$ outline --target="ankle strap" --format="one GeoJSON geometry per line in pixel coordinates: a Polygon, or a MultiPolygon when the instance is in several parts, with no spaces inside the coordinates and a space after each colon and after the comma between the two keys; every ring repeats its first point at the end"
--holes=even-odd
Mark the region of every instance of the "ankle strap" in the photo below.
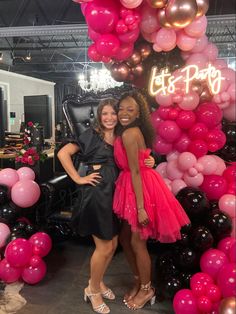
{"type": "Polygon", "coordinates": [[[151,281],[146,284],[141,284],[140,290],[147,291],[151,289],[151,281]]]}

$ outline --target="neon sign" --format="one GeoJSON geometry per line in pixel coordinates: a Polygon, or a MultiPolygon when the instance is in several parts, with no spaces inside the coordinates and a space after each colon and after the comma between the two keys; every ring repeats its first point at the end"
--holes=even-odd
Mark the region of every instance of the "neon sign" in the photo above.
{"type": "Polygon", "coordinates": [[[149,83],[149,93],[152,97],[159,93],[165,94],[171,94],[175,93],[176,87],[176,82],[180,81],[184,82],[185,86],[185,91],[187,94],[190,90],[192,80],[203,80],[207,82],[210,92],[214,95],[219,93],[221,86],[221,81],[225,79],[221,75],[221,71],[217,69],[213,66],[210,63],[207,68],[201,70],[195,65],[189,65],[185,67],[180,70],[180,75],[176,76],[172,75],[167,69],[163,69],[160,73],[157,67],[153,67],[151,71],[151,75],[149,83]]]}

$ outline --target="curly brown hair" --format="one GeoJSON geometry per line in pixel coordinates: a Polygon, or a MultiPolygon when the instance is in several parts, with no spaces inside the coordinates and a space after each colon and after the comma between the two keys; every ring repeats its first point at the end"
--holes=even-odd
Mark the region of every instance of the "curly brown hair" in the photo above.
{"type": "MultiPolygon", "coordinates": [[[[103,100],[99,103],[97,110],[97,114],[96,119],[94,125],[94,129],[98,132],[102,139],[103,137],[104,139],[104,128],[101,121],[102,112],[104,107],[107,106],[111,106],[116,113],[116,114],[118,113],[117,100],[112,98],[107,98],[103,100]]],[[[116,127],[114,131],[116,135],[116,127]]]]}
{"type": "Polygon", "coordinates": [[[128,128],[132,127],[137,126],[139,127],[144,137],[145,142],[147,147],[152,148],[153,143],[155,138],[155,131],[152,124],[150,115],[150,111],[149,106],[146,99],[142,93],[138,91],[130,91],[132,92],[125,93],[123,94],[118,103],[118,111],[119,109],[120,102],[129,97],[133,98],[137,104],[139,108],[139,112],[140,114],[138,119],[133,123],[125,127],[120,127],[119,125],[119,134],[123,134],[121,133],[128,128]]]}

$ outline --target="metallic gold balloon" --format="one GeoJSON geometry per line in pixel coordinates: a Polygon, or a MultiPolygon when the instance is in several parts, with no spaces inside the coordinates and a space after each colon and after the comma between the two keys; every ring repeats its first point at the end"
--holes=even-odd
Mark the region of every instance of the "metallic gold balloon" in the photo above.
{"type": "Polygon", "coordinates": [[[208,87],[207,86],[205,87],[204,88],[201,94],[200,95],[200,103],[206,102],[211,100],[213,96],[211,94],[208,87]]]}
{"type": "Polygon", "coordinates": [[[149,5],[154,8],[160,9],[164,7],[166,5],[167,1],[168,0],[148,0],[149,5]]]}
{"type": "Polygon", "coordinates": [[[199,81],[195,80],[197,81],[193,81],[191,87],[192,91],[196,92],[198,95],[201,95],[204,89],[204,88],[203,84],[199,81]]]}
{"type": "Polygon", "coordinates": [[[205,15],[209,8],[209,0],[196,0],[196,1],[198,8],[197,17],[199,17],[205,15]]]}
{"type": "Polygon", "coordinates": [[[162,9],[158,10],[157,16],[160,24],[160,25],[165,28],[173,28],[171,24],[167,21],[165,10],[166,9],[162,9]]]}
{"type": "Polygon", "coordinates": [[[134,66],[131,70],[135,77],[141,76],[143,73],[144,69],[142,64],[137,64],[139,65],[134,66]]]}
{"type": "Polygon", "coordinates": [[[219,309],[219,314],[235,314],[236,312],[236,298],[234,297],[228,297],[226,298],[225,298],[221,301],[219,309]]]}
{"type": "Polygon", "coordinates": [[[143,60],[147,58],[151,53],[152,51],[151,45],[147,43],[141,43],[137,48],[137,49],[141,55],[142,59],[143,60]]]}
{"type": "Polygon", "coordinates": [[[120,82],[125,81],[128,77],[130,70],[130,68],[124,63],[119,63],[121,64],[114,63],[116,64],[113,64],[110,71],[111,71],[111,75],[114,79],[115,80],[120,82]]]}
{"type": "Polygon", "coordinates": [[[165,9],[167,21],[173,26],[176,28],[183,28],[190,24],[194,19],[196,16],[198,11],[198,7],[196,1],[197,0],[169,0],[169,1],[165,9]]]}

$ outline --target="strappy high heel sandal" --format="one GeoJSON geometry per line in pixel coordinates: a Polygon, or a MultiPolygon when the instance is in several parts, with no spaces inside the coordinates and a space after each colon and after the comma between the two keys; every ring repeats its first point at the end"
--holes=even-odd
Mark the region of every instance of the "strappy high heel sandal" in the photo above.
{"type": "MultiPolygon", "coordinates": [[[[123,299],[123,301],[126,305],[138,292],[140,287],[140,280],[139,276],[134,276],[134,283],[135,281],[134,286],[136,287],[137,285],[137,292],[133,294],[131,293],[126,293],[123,299]]],[[[132,289],[130,290],[134,290],[136,289],[132,289]]]]}
{"type": "Polygon", "coordinates": [[[110,300],[115,300],[115,295],[111,289],[109,287],[107,290],[101,293],[103,298],[110,300]]]}
{"type": "Polygon", "coordinates": [[[155,289],[151,286],[151,282],[150,281],[147,285],[141,284],[140,290],[145,291],[152,291],[141,305],[135,304],[136,303],[132,302],[132,299],[127,303],[126,304],[127,307],[132,310],[136,310],[140,309],[144,307],[146,303],[150,302],[150,305],[154,305],[155,303],[156,298],[155,293],[155,289]]]}
{"type": "Polygon", "coordinates": [[[92,298],[95,296],[101,295],[101,293],[100,292],[96,293],[90,293],[92,292],[88,291],[88,288],[85,288],[84,291],[84,301],[87,302],[91,301],[90,302],[92,306],[93,311],[100,314],[106,314],[110,313],[110,309],[109,308],[104,302],[101,304],[97,306],[93,306],[92,298]]]}

